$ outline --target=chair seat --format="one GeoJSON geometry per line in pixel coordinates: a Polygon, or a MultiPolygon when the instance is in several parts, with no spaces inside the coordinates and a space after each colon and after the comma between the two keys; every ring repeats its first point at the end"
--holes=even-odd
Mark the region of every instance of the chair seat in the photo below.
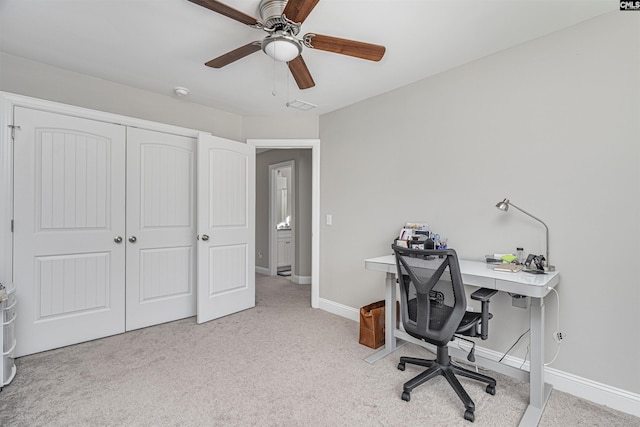
{"type": "MultiPolygon", "coordinates": [[[[470,336],[476,336],[476,327],[481,320],[481,313],[477,312],[466,311],[462,320],[455,333],[470,336]]],[[[432,303],[432,307],[431,311],[430,320],[433,329],[440,329],[443,317],[444,311],[451,311],[451,308],[439,305],[436,303],[432,303]]],[[[409,316],[412,320],[417,318],[417,299],[414,298],[408,301],[409,316]]],[[[492,318],[492,314],[489,314],[489,319],[492,318]]]]}
{"type": "Polygon", "coordinates": [[[464,316],[456,332],[457,333],[463,334],[476,326],[480,322],[481,318],[481,313],[466,311],[464,316]]]}
{"type": "MultiPolygon", "coordinates": [[[[482,314],[480,313],[467,311],[464,316],[461,322],[459,327],[456,331],[456,334],[473,337],[479,337],[479,331],[477,325],[481,322],[482,314]]],[[[490,319],[494,316],[490,313],[488,313],[488,319],[490,319]]]]}

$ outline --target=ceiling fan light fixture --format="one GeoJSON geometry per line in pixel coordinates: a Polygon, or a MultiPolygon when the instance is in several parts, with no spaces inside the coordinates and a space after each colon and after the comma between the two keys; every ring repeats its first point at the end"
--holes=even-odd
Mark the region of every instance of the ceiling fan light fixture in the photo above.
{"type": "Polygon", "coordinates": [[[289,62],[299,56],[302,50],[300,42],[293,37],[285,34],[278,34],[274,35],[268,36],[262,41],[262,50],[270,57],[281,62],[289,62]]]}

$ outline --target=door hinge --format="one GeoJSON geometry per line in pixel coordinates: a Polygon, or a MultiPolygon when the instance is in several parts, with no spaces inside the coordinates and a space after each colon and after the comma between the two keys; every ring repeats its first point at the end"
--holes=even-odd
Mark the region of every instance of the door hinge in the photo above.
{"type": "Polygon", "coordinates": [[[15,220],[11,219],[11,233],[15,232],[14,231],[14,221],[15,220]]]}
{"type": "Polygon", "coordinates": [[[14,140],[15,140],[15,131],[16,129],[21,130],[21,127],[17,125],[8,125],[9,128],[11,128],[11,139],[14,140]]]}

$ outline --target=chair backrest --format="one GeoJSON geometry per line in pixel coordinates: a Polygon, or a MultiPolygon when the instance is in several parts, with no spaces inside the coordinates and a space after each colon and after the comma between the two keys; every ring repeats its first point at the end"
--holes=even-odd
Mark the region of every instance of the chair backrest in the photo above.
{"type": "Polygon", "coordinates": [[[403,325],[406,332],[415,337],[439,346],[446,345],[453,337],[466,311],[466,297],[459,266],[457,254],[454,249],[436,250],[409,249],[391,245],[395,253],[401,297],[401,316],[403,325]]]}

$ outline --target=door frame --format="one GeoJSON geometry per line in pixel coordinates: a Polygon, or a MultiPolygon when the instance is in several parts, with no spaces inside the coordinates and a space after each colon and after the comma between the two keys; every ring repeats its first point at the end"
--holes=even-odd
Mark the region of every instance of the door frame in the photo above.
{"type": "Polygon", "coordinates": [[[273,276],[277,275],[277,263],[278,255],[277,244],[278,240],[276,228],[277,223],[276,216],[276,192],[277,192],[275,176],[276,170],[289,167],[291,170],[291,182],[288,190],[291,194],[291,210],[292,214],[291,233],[292,254],[291,265],[292,276],[295,270],[295,247],[296,225],[297,211],[295,207],[295,174],[296,172],[294,160],[273,164],[268,165],[269,173],[269,265],[270,275],[273,276]]]}
{"type": "Polygon", "coordinates": [[[247,139],[247,144],[255,146],[256,148],[279,149],[312,149],[312,229],[311,248],[311,306],[314,308],[319,308],[320,296],[320,283],[319,279],[320,263],[320,247],[319,243],[320,235],[320,139],[247,139]]]}

